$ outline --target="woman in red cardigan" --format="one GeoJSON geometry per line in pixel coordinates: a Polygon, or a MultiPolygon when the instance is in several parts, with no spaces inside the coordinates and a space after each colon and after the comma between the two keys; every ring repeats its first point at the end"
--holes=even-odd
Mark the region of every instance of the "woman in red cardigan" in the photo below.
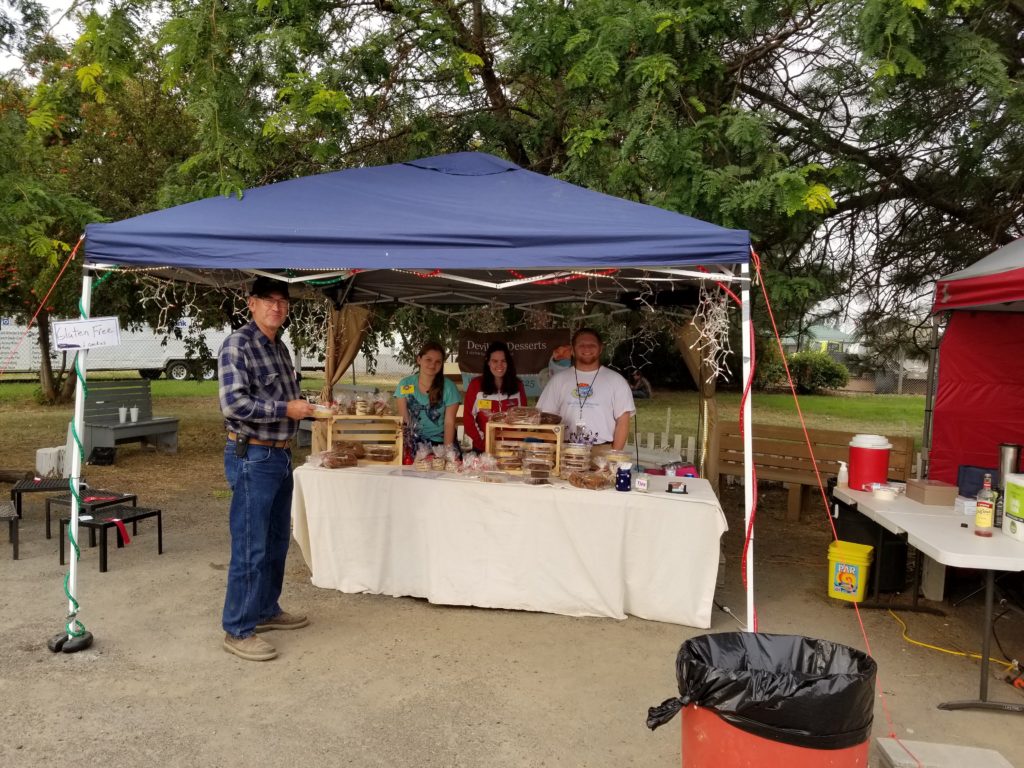
{"type": "Polygon", "coordinates": [[[466,392],[463,411],[464,433],[472,440],[473,450],[483,452],[485,448],[486,424],[491,414],[517,406],[527,406],[527,400],[524,386],[517,376],[513,359],[507,345],[501,341],[494,341],[486,349],[483,374],[471,380],[466,392]]]}

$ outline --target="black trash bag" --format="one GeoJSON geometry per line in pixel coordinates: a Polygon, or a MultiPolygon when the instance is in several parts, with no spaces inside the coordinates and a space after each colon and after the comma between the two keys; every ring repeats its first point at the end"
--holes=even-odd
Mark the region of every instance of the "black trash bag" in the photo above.
{"type": "Polygon", "coordinates": [[[116,448],[110,447],[95,447],[91,452],[86,463],[92,465],[98,465],[105,466],[114,465],[116,453],[116,448]]]}
{"type": "Polygon", "coordinates": [[[877,665],[866,653],[829,641],[799,636],[736,632],[704,635],[686,641],[679,650],[676,666],[680,695],[648,710],[647,726],[652,730],[670,721],[685,705],[694,704],[711,709],[731,725],[763,738],[800,747],[819,749],[842,749],[860,744],[868,739],[873,719],[874,690],[877,665]]]}

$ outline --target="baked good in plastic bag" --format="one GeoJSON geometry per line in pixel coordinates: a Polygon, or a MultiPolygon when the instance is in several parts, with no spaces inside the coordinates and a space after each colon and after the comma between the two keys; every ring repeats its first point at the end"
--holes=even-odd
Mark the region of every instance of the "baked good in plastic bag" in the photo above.
{"type": "Polygon", "coordinates": [[[355,467],[358,463],[356,456],[348,451],[331,449],[333,450],[324,451],[319,454],[319,466],[331,469],[338,468],[355,467]]]}
{"type": "Polygon", "coordinates": [[[557,425],[562,423],[562,418],[559,414],[547,412],[540,412],[540,424],[549,425],[557,425]]]}
{"type": "Polygon", "coordinates": [[[537,408],[531,407],[518,406],[507,409],[508,423],[515,425],[539,425],[541,422],[541,413],[537,408]]]}
{"type": "Polygon", "coordinates": [[[610,474],[603,472],[596,472],[584,471],[582,472],[571,472],[568,477],[568,481],[575,487],[591,490],[600,490],[612,488],[614,484],[614,479],[610,474]]]}
{"type": "Polygon", "coordinates": [[[353,441],[340,440],[332,442],[332,450],[352,453],[358,459],[366,457],[366,452],[364,444],[353,441]]]}
{"type": "Polygon", "coordinates": [[[365,447],[365,457],[370,460],[378,462],[392,462],[396,457],[396,447],[392,444],[370,444],[365,447]]]}
{"type": "Polygon", "coordinates": [[[417,450],[412,465],[414,470],[422,472],[433,471],[434,467],[434,453],[426,446],[421,445],[417,450]]]}

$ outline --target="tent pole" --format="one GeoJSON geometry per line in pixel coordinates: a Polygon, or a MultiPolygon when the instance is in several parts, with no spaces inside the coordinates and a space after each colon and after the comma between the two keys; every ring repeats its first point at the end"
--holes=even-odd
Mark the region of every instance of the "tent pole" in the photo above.
{"type": "MultiPolygon", "coordinates": [[[[77,377],[73,423],[73,433],[75,437],[75,449],[72,453],[68,475],[71,498],[68,550],[68,575],[65,588],[68,597],[67,624],[63,633],[52,638],[48,644],[51,650],[69,653],[84,649],[90,646],[94,636],[78,623],[77,615],[80,605],[77,600],[78,560],[72,541],[79,542],[79,510],[82,465],[84,460],[81,438],[84,426],[85,386],[88,349],[82,349],[77,352],[73,371],[77,377]]],[[[87,319],[91,313],[92,276],[87,270],[83,276],[80,310],[82,319],[87,319]]]]}
{"type": "Polygon", "coordinates": [[[929,347],[929,360],[924,420],[924,431],[922,441],[922,465],[921,469],[922,477],[927,477],[929,473],[930,455],[932,444],[934,400],[936,388],[939,359],[938,352],[938,334],[940,319],[938,315],[933,315],[932,317],[929,347]]]}
{"type": "MultiPolygon", "coordinates": [[[[744,537],[750,529],[750,540],[747,547],[745,567],[747,576],[746,595],[746,631],[757,631],[754,608],[754,569],[753,565],[754,533],[750,526],[753,504],[753,471],[751,409],[752,386],[743,402],[741,417],[742,422],[744,461],[744,537]]],[[[741,295],[742,378],[742,387],[746,388],[752,374],[752,344],[750,308],[750,285],[749,262],[742,262],[741,267],[741,276],[744,280],[742,284],[741,295]]]]}

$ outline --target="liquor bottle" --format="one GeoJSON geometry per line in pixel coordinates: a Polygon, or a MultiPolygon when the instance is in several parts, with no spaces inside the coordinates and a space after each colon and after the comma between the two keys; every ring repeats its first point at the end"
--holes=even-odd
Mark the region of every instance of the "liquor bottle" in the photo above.
{"type": "Polygon", "coordinates": [[[991,474],[985,474],[982,488],[979,492],[976,499],[975,530],[976,535],[990,538],[993,534],[994,510],[994,496],[991,486],[991,474]]]}

